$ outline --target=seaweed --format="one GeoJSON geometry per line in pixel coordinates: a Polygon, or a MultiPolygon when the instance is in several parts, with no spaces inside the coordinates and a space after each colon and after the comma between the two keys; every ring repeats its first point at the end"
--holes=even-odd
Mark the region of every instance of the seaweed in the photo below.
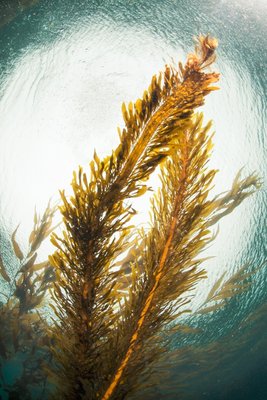
{"type": "MultiPolygon", "coordinates": [[[[95,151],[87,173],[80,167],[73,173],[71,197],[62,192],[60,210],[63,229],[57,230],[51,225],[56,208],[49,205],[41,218],[35,211],[33,231],[29,235],[29,250],[25,255],[16,237],[19,226],[11,235],[12,254],[16,259],[16,272],[11,274],[4,257],[0,254],[0,278],[5,282],[3,296],[6,300],[0,307],[0,375],[1,389],[12,399],[48,398],[65,399],[100,399],[104,400],[147,397],[157,392],[159,382],[165,381],[166,396],[174,390],[167,374],[174,366],[183,369],[174,389],[178,394],[178,385],[182,391],[185,383],[198,376],[196,371],[188,372],[189,367],[202,359],[205,369],[210,361],[213,368],[217,361],[210,356],[221,344],[210,344],[202,349],[182,347],[174,351],[171,347],[174,334],[197,335],[201,330],[182,323],[181,315],[191,312],[190,302],[197,284],[206,277],[205,260],[199,254],[217,237],[212,228],[222,218],[229,214],[260,187],[261,183],[255,172],[243,179],[239,170],[230,190],[211,198],[210,193],[217,171],[208,166],[213,146],[210,122],[204,123],[203,115],[195,110],[204,104],[205,96],[217,89],[218,73],[210,71],[218,43],[214,37],[199,35],[194,53],[188,55],[185,65],[166,65],[165,70],[152,78],[150,86],[136,102],[122,105],[124,127],[118,130],[120,142],[110,155],[100,159],[95,151]],[[134,198],[143,196],[149,189],[149,176],[159,173],[160,187],[151,197],[150,220],[146,228],[138,228],[130,221],[136,213],[132,203],[134,198]],[[48,236],[56,249],[44,262],[37,261],[39,247],[48,236]],[[14,360],[19,368],[12,382],[6,380],[5,369],[14,360]],[[50,319],[40,310],[49,303],[50,319]]],[[[258,269],[246,265],[224,282],[224,274],[217,280],[197,314],[207,314],[225,307],[230,299],[249,288],[250,278],[258,269]]]]}
{"type": "Polygon", "coordinates": [[[43,305],[45,297],[55,278],[55,271],[48,261],[37,262],[37,251],[43,242],[50,234],[52,221],[55,210],[48,205],[42,217],[38,216],[36,211],[34,217],[34,226],[29,238],[29,250],[25,256],[16,239],[17,227],[10,237],[14,255],[17,259],[17,267],[14,276],[9,274],[1,256],[1,276],[8,284],[8,289],[4,295],[7,301],[0,306],[0,322],[1,326],[0,337],[0,362],[1,371],[0,380],[3,391],[7,393],[9,399],[30,399],[33,388],[37,388],[41,392],[45,390],[47,378],[42,366],[45,360],[51,360],[51,353],[49,349],[50,339],[47,328],[47,323],[38,310],[43,305]],[[13,377],[6,376],[5,370],[8,369],[8,365],[14,363],[13,377]]]}
{"type": "Polygon", "coordinates": [[[204,70],[214,62],[217,40],[208,36],[199,36],[194,53],[189,54],[185,65],[167,66],[164,72],[152,77],[150,86],[136,102],[121,105],[125,126],[122,130],[118,129],[120,140],[118,147],[108,156],[101,160],[95,151],[88,174],[81,167],[73,174],[72,187],[73,194],[69,198],[61,191],[62,204],[60,210],[64,226],[62,234],[53,233],[51,240],[57,249],[49,259],[56,270],[56,279],[52,293],[53,301],[51,305],[56,317],[50,331],[54,338],[52,349],[54,362],[47,372],[58,388],[51,398],[72,399],[123,399],[138,392],[143,385],[152,386],[156,384],[153,378],[153,367],[168,355],[170,336],[177,319],[182,314],[190,311],[190,301],[191,291],[206,274],[199,254],[215,237],[211,227],[260,187],[260,181],[255,173],[241,180],[239,172],[230,191],[210,199],[209,195],[214,177],[217,171],[209,168],[208,163],[212,149],[211,122],[204,124],[202,114],[196,113],[195,109],[204,104],[204,97],[218,87],[212,85],[218,81],[220,74],[204,70]],[[148,230],[137,229],[129,223],[135,212],[130,199],[144,195],[148,189],[147,180],[156,169],[160,169],[161,187],[151,200],[151,218],[148,230]],[[118,259],[124,254],[123,260],[118,259]]]}
{"type": "Polygon", "coordinates": [[[266,260],[256,268],[252,268],[251,263],[247,263],[241,267],[228,279],[225,282],[224,279],[226,272],[223,273],[217,281],[216,281],[208,294],[206,299],[197,312],[203,314],[213,312],[218,310],[223,307],[231,300],[236,296],[247,291],[251,287],[252,283],[251,278],[260,270],[266,266],[266,260]]]}

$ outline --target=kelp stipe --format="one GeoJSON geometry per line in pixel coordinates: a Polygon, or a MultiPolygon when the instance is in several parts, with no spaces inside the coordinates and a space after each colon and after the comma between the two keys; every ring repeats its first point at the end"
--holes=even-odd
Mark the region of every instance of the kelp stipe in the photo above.
{"type": "Polygon", "coordinates": [[[2,277],[8,284],[8,289],[2,294],[7,301],[0,306],[0,392],[6,393],[9,399],[31,399],[33,391],[41,398],[47,387],[47,377],[42,367],[44,362],[50,362],[51,356],[49,349],[50,338],[48,333],[46,320],[41,315],[39,309],[43,304],[45,297],[55,278],[55,273],[54,269],[47,260],[43,262],[37,262],[37,252],[43,241],[50,236],[52,229],[52,221],[55,210],[49,204],[41,218],[35,213],[34,218],[34,226],[29,238],[29,251],[24,255],[16,239],[17,228],[10,237],[14,254],[17,260],[16,272],[12,275],[5,264],[4,257],[0,256],[0,272],[2,277]],[[7,371],[10,367],[9,364],[13,366],[11,376],[7,376],[7,371]]]}
{"type": "Polygon", "coordinates": [[[90,165],[89,178],[80,167],[72,182],[73,194],[69,199],[61,192],[63,204],[60,208],[65,228],[62,237],[52,234],[52,242],[58,249],[49,260],[58,273],[53,292],[54,303],[53,308],[57,318],[52,331],[55,340],[52,349],[56,366],[54,370],[50,369],[50,376],[58,385],[54,399],[123,399],[140,388],[145,378],[149,379],[152,366],[168,350],[162,332],[168,332],[169,326],[185,308],[189,301],[187,294],[206,273],[198,267],[203,260],[197,258],[198,254],[213,238],[210,227],[232,210],[258,187],[258,177],[251,176],[243,180],[236,179],[233,190],[212,200],[207,199],[216,170],[208,170],[207,164],[212,147],[209,124],[203,126],[201,115],[195,115],[194,110],[204,103],[204,96],[216,88],[211,85],[218,80],[219,74],[203,72],[215,60],[216,39],[200,36],[194,53],[189,55],[186,64],[177,68],[167,66],[164,72],[152,78],[151,85],[140,100],[122,107],[125,128],[119,131],[120,143],[110,156],[100,160],[96,153],[90,165]],[[147,189],[145,182],[159,164],[161,168],[161,190],[152,198],[151,227],[149,233],[137,232],[129,223],[134,211],[127,200],[142,195],[147,189]],[[114,268],[117,256],[125,252],[131,240],[132,246],[127,277],[124,268],[114,268]]]}

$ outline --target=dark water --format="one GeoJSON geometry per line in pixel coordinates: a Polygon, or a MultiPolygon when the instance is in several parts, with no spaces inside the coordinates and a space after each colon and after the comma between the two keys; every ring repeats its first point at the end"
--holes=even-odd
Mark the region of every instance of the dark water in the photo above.
{"type": "MultiPolygon", "coordinates": [[[[213,118],[216,132],[214,153],[211,163],[220,169],[216,184],[217,192],[227,189],[239,169],[244,165],[244,174],[256,170],[263,178],[263,189],[220,224],[220,233],[210,253],[217,257],[207,264],[210,280],[198,288],[192,307],[197,310],[210,285],[225,270],[228,277],[241,265],[248,261],[257,268],[266,258],[266,207],[266,110],[267,74],[266,69],[267,7],[264,1],[178,1],[48,1],[25,2],[19,8],[16,2],[3,2],[0,8],[0,207],[1,251],[11,270],[15,267],[9,256],[8,234],[21,221],[20,240],[23,247],[30,229],[34,205],[41,209],[51,196],[57,197],[57,189],[68,186],[72,170],[79,164],[87,164],[94,148],[105,154],[116,142],[116,126],[121,123],[120,106],[122,101],[133,100],[143,92],[152,74],[163,68],[165,63],[183,58],[192,47],[192,37],[201,33],[210,33],[219,38],[218,62],[216,66],[221,73],[221,91],[210,96],[204,109],[206,117],[213,118]]],[[[266,271],[262,269],[253,276],[250,289],[230,302],[222,311],[206,316],[192,315],[187,323],[200,330],[195,334],[174,336],[173,348],[187,347],[181,365],[172,369],[169,377],[152,393],[147,393],[147,398],[230,400],[262,400],[267,398],[266,317],[266,271]],[[180,383],[188,383],[187,387],[181,390],[180,383]]],[[[1,371],[10,382],[20,374],[19,362],[13,361],[1,371]]],[[[141,216],[147,211],[140,206],[141,216]]]]}

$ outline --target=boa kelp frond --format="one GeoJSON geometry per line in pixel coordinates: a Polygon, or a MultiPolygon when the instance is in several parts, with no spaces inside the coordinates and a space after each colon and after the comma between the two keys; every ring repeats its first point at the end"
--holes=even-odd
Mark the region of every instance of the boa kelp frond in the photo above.
{"type": "Polygon", "coordinates": [[[204,104],[204,97],[216,88],[211,85],[219,79],[218,73],[203,71],[215,60],[216,38],[200,36],[196,52],[188,56],[186,64],[177,68],[166,66],[165,71],[157,76],[153,76],[151,83],[141,99],[122,108],[125,127],[119,131],[120,143],[110,156],[100,160],[95,152],[88,176],[81,168],[74,175],[72,183],[73,194],[69,199],[61,192],[63,204],[60,208],[65,226],[61,237],[53,233],[52,242],[58,248],[49,261],[56,269],[57,280],[54,286],[54,308],[57,318],[53,331],[55,341],[52,349],[57,368],[50,372],[58,387],[55,399],[123,399],[138,388],[140,380],[149,373],[149,368],[167,350],[161,333],[177,316],[189,302],[188,293],[206,273],[198,267],[202,261],[196,256],[214,238],[209,227],[231,211],[258,186],[258,177],[251,176],[241,181],[237,178],[231,191],[212,200],[207,199],[216,170],[209,170],[207,164],[210,157],[212,146],[209,123],[203,127],[202,115],[195,115],[195,109],[204,104]],[[162,187],[152,200],[151,215],[151,228],[148,233],[136,232],[129,222],[134,212],[128,200],[141,195],[147,190],[146,181],[159,164],[162,187]],[[132,240],[131,257],[127,274],[124,268],[114,268],[117,256],[124,253],[128,247],[132,240]]]}
{"type": "Polygon", "coordinates": [[[102,399],[122,399],[136,386],[138,379],[134,371],[142,371],[142,380],[145,373],[149,374],[148,365],[158,361],[161,355],[167,351],[167,343],[159,333],[175,321],[182,312],[189,311],[189,293],[202,278],[206,277],[205,271],[198,266],[203,263],[203,259],[197,258],[200,252],[213,240],[214,236],[208,227],[225,214],[226,209],[231,209],[241,190],[244,197],[253,193],[254,187],[258,185],[257,178],[251,176],[245,179],[253,185],[247,185],[245,190],[240,186],[235,195],[230,191],[228,195],[232,198],[233,203],[229,204],[215,199],[209,201],[208,196],[216,171],[208,169],[207,164],[212,146],[211,137],[209,131],[210,124],[202,126],[202,115],[196,115],[181,137],[177,140],[175,149],[172,155],[162,166],[160,175],[162,186],[152,200],[151,213],[152,217],[150,233],[140,232],[140,237],[134,249],[139,256],[131,260],[132,278],[129,290],[125,295],[125,304],[121,309],[121,319],[116,331],[118,335],[113,350],[114,357],[110,361],[111,381],[102,399]],[[137,251],[139,242],[141,246],[141,250],[137,251]]]}

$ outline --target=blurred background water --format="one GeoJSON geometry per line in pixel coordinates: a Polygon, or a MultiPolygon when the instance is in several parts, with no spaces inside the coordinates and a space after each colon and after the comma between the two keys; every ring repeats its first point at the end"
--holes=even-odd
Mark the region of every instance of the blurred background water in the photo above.
{"type": "MultiPolygon", "coordinates": [[[[1,2],[0,11],[0,249],[10,270],[15,267],[10,256],[10,234],[20,222],[18,236],[21,246],[25,248],[32,224],[34,206],[41,212],[51,197],[55,202],[58,198],[58,189],[68,188],[73,171],[79,164],[87,166],[95,148],[100,155],[106,155],[117,142],[116,126],[122,125],[121,104],[140,97],[153,74],[163,69],[165,64],[184,60],[193,45],[192,38],[200,33],[210,33],[219,39],[218,59],[215,66],[221,73],[220,90],[208,96],[204,110],[206,119],[214,120],[215,146],[210,165],[220,170],[216,178],[214,194],[228,189],[238,170],[242,167],[244,175],[256,170],[263,179],[263,189],[221,222],[219,235],[207,254],[217,256],[205,264],[210,278],[198,287],[192,301],[193,312],[197,310],[214,281],[225,271],[230,277],[245,261],[256,267],[266,260],[266,163],[266,89],[267,3],[263,0],[246,1],[210,0],[203,2],[196,0],[130,0],[86,1],[14,0],[1,2]]],[[[155,393],[149,393],[150,398],[263,400],[267,398],[266,373],[266,272],[262,268],[253,278],[251,288],[233,301],[219,313],[202,316],[193,313],[187,322],[198,329],[198,334],[174,336],[173,347],[192,346],[199,349],[197,357],[188,351],[186,355],[187,367],[195,378],[190,378],[182,367],[171,370],[167,385],[160,386],[155,393]],[[189,380],[190,386],[182,394],[168,389],[181,379],[189,380]]],[[[141,214],[138,224],[147,215],[147,209],[143,202],[137,205],[141,214]]],[[[52,250],[48,243],[42,255],[52,250]]],[[[12,377],[11,368],[6,374],[12,377]]]]}

